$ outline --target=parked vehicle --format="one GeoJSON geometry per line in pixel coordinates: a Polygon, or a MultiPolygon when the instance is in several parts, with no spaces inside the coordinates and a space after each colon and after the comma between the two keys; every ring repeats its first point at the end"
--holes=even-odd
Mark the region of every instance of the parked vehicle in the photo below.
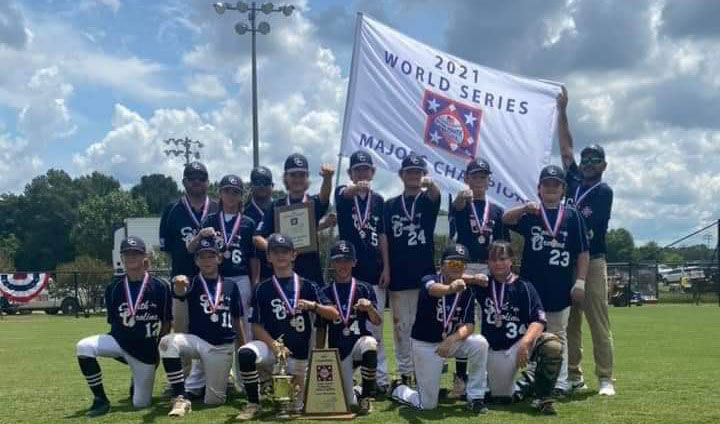
{"type": "Polygon", "coordinates": [[[39,295],[27,302],[18,302],[4,297],[0,293],[0,313],[4,312],[9,315],[18,313],[23,314],[28,314],[36,310],[40,310],[52,315],[62,312],[65,315],[74,315],[81,307],[79,300],[73,296],[69,295],[60,296],[59,294],[51,295],[53,282],[51,278],[48,284],[39,295]]]}

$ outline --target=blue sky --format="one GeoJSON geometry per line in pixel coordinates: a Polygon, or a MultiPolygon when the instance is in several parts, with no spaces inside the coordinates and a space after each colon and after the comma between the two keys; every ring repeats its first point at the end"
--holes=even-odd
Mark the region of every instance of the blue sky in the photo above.
{"type": "MultiPolygon", "coordinates": [[[[290,0],[298,9],[289,19],[277,14],[267,17],[273,32],[259,38],[261,156],[278,170],[283,158],[294,149],[305,152],[317,168],[321,161],[335,162],[342,123],[355,13],[361,10],[425,43],[481,64],[516,73],[565,82],[570,92],[570,120],[578,148],[596,141],[607,147],[609,166],[606,177],[617,193],[612,227],[628,227],[639,240],[668,241],[720,217],[720,160],[720,121],[715,116],[720,107],[720,28],[714,20],[720,13],[720,3],[695,0],[610,0],[490,1],[370,0],[336,1],[290,0]]],[[[179,178],[180,162],[163,155],[163,138],[191,136],[209,145],[203,152],[211,170],[248,175],[251,147],[249,36],[236,36],[232,26],[244,17],[232,11],[218,17],[208,1],[75,0],[9,1],[0,3],[0,59],[5,66],[0,76],[0,192],[21,190],[32,177],[56,166],[76,175],[98,170],[112,174],[128,187],[145,174],[158,171],[179,178]]],[[[380,172],[378,184],[390,195],[398,192],[392,176],[380,172]]]]}

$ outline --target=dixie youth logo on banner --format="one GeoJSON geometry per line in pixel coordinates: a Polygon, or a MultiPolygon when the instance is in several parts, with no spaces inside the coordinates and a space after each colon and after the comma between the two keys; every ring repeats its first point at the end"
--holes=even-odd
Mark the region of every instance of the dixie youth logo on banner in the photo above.
{"type": "MultiPolygon", "coordinates": [[[[423,44],[359,13],[357,23],[344,124],[341,153],[346,156],[357,150],[368,151],[379,166],[397,172],[403,158],[412,151],[426,158],[433,177],[443,191],[453,193],[465,188],[463,181],[466,164],[477,156],[488,160],[493,171],[487,195],[494,201],[506,207],[536,198],[537,179],[541,168],[548,162],[556,121],[556,97],[561,89],[559,84],[517,76],[469,62],[423,44]]],[[[482,51],[483,38],[478,34],[477,50],[482,51]]]]}

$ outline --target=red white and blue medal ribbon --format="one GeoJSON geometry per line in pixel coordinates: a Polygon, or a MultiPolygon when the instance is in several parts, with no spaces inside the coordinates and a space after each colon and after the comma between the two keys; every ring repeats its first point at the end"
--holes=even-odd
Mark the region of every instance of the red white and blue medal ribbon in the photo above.
{"type": "MultiPolygon", "coordinates": [[[[453,315],[459,299],[461,293],[456,293],[449,313],[446,308],[445,295],[441,299],[443,315],[443,327],[442,338],[445,339],[449,333],[453,315]]],[[[441,283],[444,283],[444,278],[445,277],[441,276],[441,283]]]]}
{"type": "Polygon", "coordinates": [[[574,203],[576,207],[576,208],[580,206],[579,205],[591,191],[598,187],[602,182],[603,181],[599,181],[585,191],[584,191],[582,195],[580,195],[580,186],[577,187],[576,190],[574,197],[574,203]]]}
{"type": "Polygon", "coordinates": [[[292,306],[289,300],[281,286],[278,281],[275,275],[273,275],[272,280],[275,289],[281,298],[287,310],[291,315],[295,315],[296,308],[299,300],[300,292],[300,277],[295,273],[293,273],[294,285],[294,297],[292,306]]]}
{"type": "Polygon", "coordinates": [[[257,210],[261,217],[264,217],[265,212],[264,211],[262,208],[260,208],[254,200],[255,199],[251,197],[251,203],[253,207],[257,210]]]}
{"type": "Polygon", "coordinates": [[[541,216],[546,229],[553,240],[556,236],[563,219],[565,212],[564,200],[559,203],[558,213],[554,225],[551,227],[544,205],[540,205],[541,216]]]}
{"type": "MultiPolygon", "coordinates": [[[[335,299],[340,315],[341,320],[345,327],[347,329],[352,309],[352,304],[353,304],[356,291],[356,282],[355,278],[352,278],[351,281],[350,293],[349,293],[347,305],[347,311],[343,313],[342,305],[337,289],[336,282],[333,283],[333,292],[335,299]]],[[[343,333],[345,336],[349,335],[349,330],[346,334],[345,330],[343,333]]]]}
{"type": "Polygon", "coordinates": [[[490,204],[489,200],[486,199],[484,208],[482,221],[480,221],[475,205],[473,197],[470,203],[473,216],[479,228],[479,232],[483,233],[485,229],[486,230],[488,222],[489,222],[490,204]]]}
{"type": "MultiPolygon", "coordinates": [[[[141,303],[145,293],[149,279],[149,274],[145,271],[141,286],[137,298],[133,303],[129,285],[129,280],[127,275],[125,276],[124,283],[124,287],[125,295],[128,307],[129,316],[131,320],[135,315],[138,308],[141,303]]],[[[134,322],[134,320],[130,322],[134,322]]]]}
{"type": "Polygon", "coordinates": [[[189,215],[195,224],[198,229],[200,229],[207,217],[209,209],[209,197],[206,195],[205,199],[200,220],[197,219],[188,199],[187,196],[183,196],[182,200],[185,207],[189,215]]]}
{"type": "Polygon", "coordinates": [[[496,281],[493,277],[491,287],[494,304],[495,314],[495,325],[498,329],[502,327],[502,306],[504,302],[505,287],[508,283],[513,281],[514,276],[511,272],[504,283],[500,283],[501,287],[499,300],[498,297],[496,287],[496,281]]]}
{"type": "Polygon", "coordinates": [[[405,194],[401,195],[401,205],[404,212],[405,216],[409,219],[410,223],[414,225],[415,213],[416,204],[418,199],[422,193],[420,190],[415,196],[412,203],[410,213],[408,211],[405,200],[405,194]]]}
{"type": "Polygon", "coordinates": [[[201,282],[203,289],[207,296],[208,302],[210,302],[211,311],[212,311],[211,317],[211,321],[217,322],[218,318],[216,312],[222,299],[223,284],[222,277],[219,275],[216,283],[215,294],[215,298],[211,302],[212,297],[209,291],[209,288],[206,281],[202,275],[198,273],[198,276],[201,282]]]}
{"type": "Polygon", "coordinates": [[[237,234],[242,220],[242,214],[239,212],[235,218],[235,222],[232,228],[230,236],[228,238],[225,226],[225,217],[224,212],[220,211],[220,224],[224,242],[227,247],[237,234]]]}
{"type": "Polygon", "coordinates": [[[367,201],[364,213],[363,212],[361,216],[361,210],[359,201],[358,196],[354,196],[354,202],[355,206],[358,216],[358,221],[356,225],[357,230],[360,230],[365,227],[370,215],[371,205],[371,192],[369,191],[367,195],[367,201]]]}

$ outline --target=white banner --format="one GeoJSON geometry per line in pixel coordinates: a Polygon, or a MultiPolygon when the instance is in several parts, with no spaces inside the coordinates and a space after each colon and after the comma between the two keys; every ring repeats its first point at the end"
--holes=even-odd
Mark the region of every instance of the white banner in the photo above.
{"type": "MultiPolygon", "coordinates": [[[[343,132],[341,153],[347,156],[359,149],[369,152],[378,166],[397,172],[403,158],[412,151],[426,158],[431,174],[442,190],[451,193],[466,188],[463,181],[466,164],[475,157],[482,157],[489,161],[493,172],[487,195],[495,202],[507,207],[519,202],[537,198],[536,187],[540,169],[548,162],[556,121],[556,97],[560,90],[559,84],[520,77],[472,63],[427,46],[361,14],[357,23],[343,132]]],[[[482,51],[483,43],[493,43],[477,35],[477,50],[482,51]]]]}

